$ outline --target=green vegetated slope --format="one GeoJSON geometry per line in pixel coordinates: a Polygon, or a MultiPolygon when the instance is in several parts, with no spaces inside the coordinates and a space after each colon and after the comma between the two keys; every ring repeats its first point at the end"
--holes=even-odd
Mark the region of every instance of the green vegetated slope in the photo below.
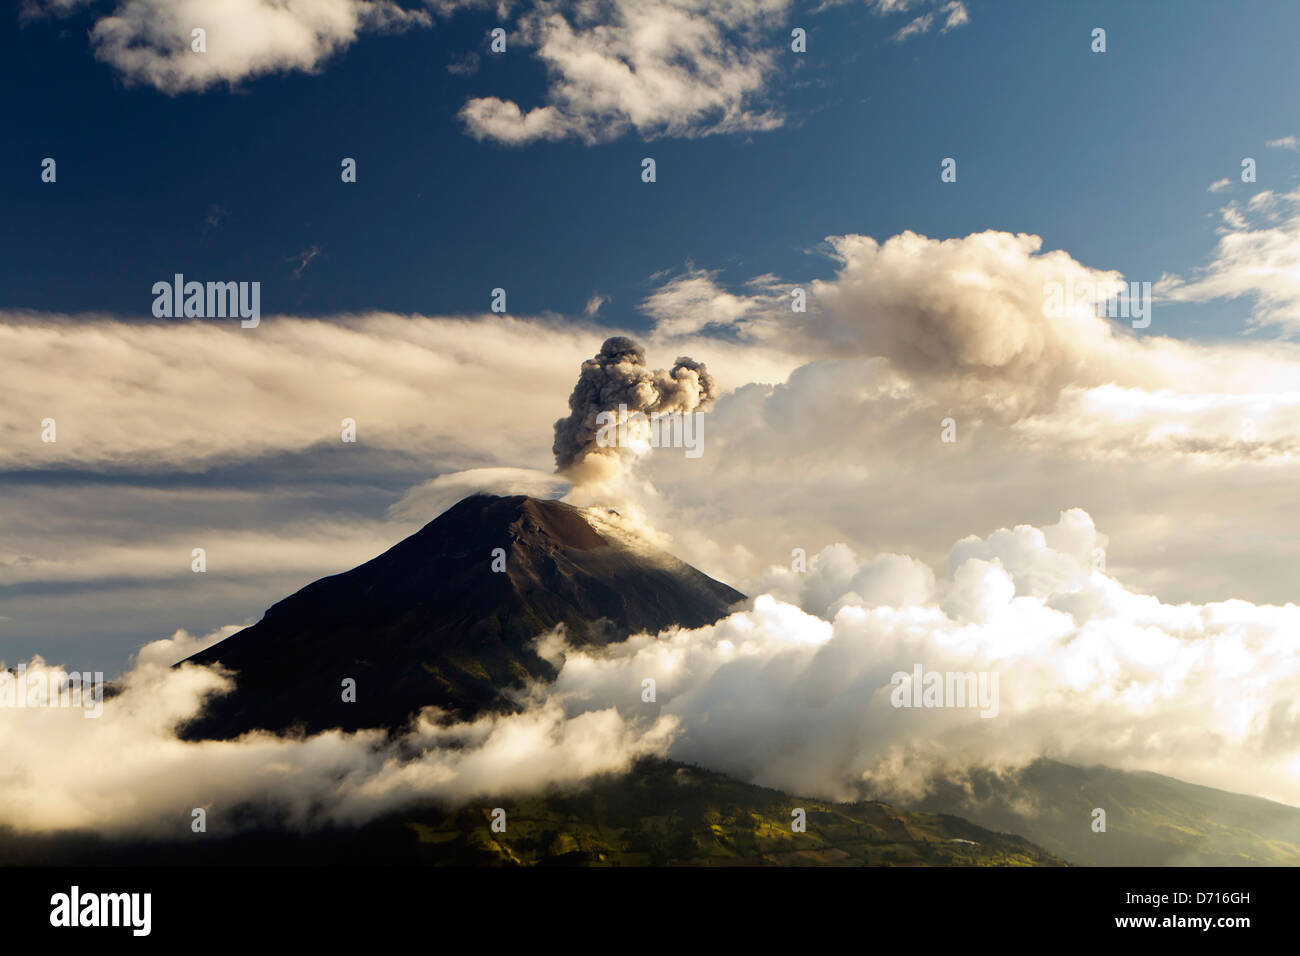
{"type": "Polygon", "coordinates": [[[1167,866],[1300,865],[1300,808],[1193,784],[1150,772],[1128,772],[1101,767],[1081,768],[1042,759],[1019,771],[1005,774],[975,773],[959,787],[942,785],[916,809],[954,813],[987,826],[1019,833],[1078,864],[1167,866]],[[1106,832],[1092,831],[1093,809],[1106,810],[1106,832]]]}
{"type": "Polygon", "coordinates": [[[947,814],[903,811],[879,802],[840,804],[794,797],[694,767],[655,761],[643,763],[626,776],[605,779],[578,793],[487,803],[451,812],[429,811],[404,815],[404,823],[419,836],[419,862],[437,865],[769,865],[829,866],[894,865],[1063,865],[1065,861],[1020,837],[994,832],[947,814]],[[494,805],[506,810],[506,832],[492,832],[489,819],[494,805]],[[800,806],[807,812],[807,832],[792,833],[792,810],[800,806]]]}

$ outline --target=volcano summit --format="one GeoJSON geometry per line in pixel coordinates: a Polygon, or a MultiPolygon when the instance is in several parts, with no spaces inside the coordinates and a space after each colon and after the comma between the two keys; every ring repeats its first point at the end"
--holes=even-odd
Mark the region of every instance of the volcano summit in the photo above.
{"type": "Polygon", "coordinates": [[[666,553],[654,551],[612,533],[592,513],[558,501],[478,494],[464,499],[383,554],[347,572],[320,579],[271,607],[258,623],[187,659],[198,664],[220,664],[235,673],[236,689],[209,702],[204,712],[182,730],[189,739],[228,739],[251,730],[319,732],[326,729],[399,728],[424,706],[435,705],[460,718],[513,706],[501,692],[531,679],[553,679],[556,669],[532,648],[534,638],[562,624],[573,646],[611,643],[643,631],[654,633],[673,626],[696,628],[722,618],[744,595],[666,553]],[[348,677],[356,681],[356,702],[343,701],[342,685],[348,677]]]}

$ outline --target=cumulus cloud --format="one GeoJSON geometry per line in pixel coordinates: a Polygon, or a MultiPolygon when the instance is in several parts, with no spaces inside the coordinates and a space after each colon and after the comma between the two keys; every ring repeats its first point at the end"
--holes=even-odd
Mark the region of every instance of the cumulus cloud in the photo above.
{"type": "MultiPolygon", "coordinates": [[[[392,32],[432,23],[428,12],[406,8],[389,0],[114,0],[108,12],[98,11],[89,35],[97,58],[113,66],[128,83],[148,84],[167,94],[194,92],[267,74],[295,71],[313,72],[367,31],[392,32]],[[205,30],[205,49],[200,54],[192,50],[193,30],[205,30]]],[[[41,4],[28,4],[28,12],[45,12],[64,17],[90,4],[66,0],[46,0],[41,4]]]]}
{"type": "MultiPolygon", "coordinates": [[[[1229,346],[1230,362],[1212,362],[1207,351],[1158,335],[1158,321],[1140,337],[1124,324],[1099,315],[1111,298],[1125,294],[1128,284],[1119,272],[1086,267],[1061,250],[1044,251],[1039,236],[990,231],[940,241],[908,231],[882,241],[856,234],[826,237],[825,249],[836,269],[834,277],[805,283],[783,282],[771,275],[758,276],[736,292],[719,287],[716,274],[693,268],[664,282],[642,305],[661,328],[685,330],[707,326],[755,343],[777,344],[811,358],[880,358],[908,380],[929,390],[962,390],[965,398],[1018,415],[1054,403],[1065,388],[1121,384],[1146,388],[1182,385],[1193,365],[1198,387],[1211,381],[1249,387],[1254,360],[1266,367],[1273,358],[1266,350],[1229,346]],[[798,284],[809,289],[807,312],[791,312],[788,292],[798,284]]],[[[1268,379],[1277,383],[1275,367],[1268,379]]]]}
{"type": "Polygon", "coordinates": [[[568,650],[555,688],[570,709],[615,706],[632,713],[631,692],[645,677],[657,680],[658,717],[670,716],[680,727],[668,753],[766,785],[838,799],[856,799],[865,793],[897,798],[918,796],[931,778],[974,766],[1018,767],[1042,755],[1078,763],[1162,772],[1211,786],[1300,802],[1298,623],[1300,607],[1241,602],[1171,605],[1129,589],[1096,567],[1105,545],[1086,512],[1071,510],[1043,529],[1023,526],[961,541],[950,553],[950,573],[936,585],[897,556],[857,564],[835,547],[822,552],[806,580],[785,582],[811,606],[827,605],[829,581],[856,589],[830,602],[831,620],[766,595],[754,607],[707,628],[640,637],[602,649],[568,650]],[[998,673],[997,714],[987,719],[971,707],[899,708],[892,702],[896,674],[911,675],[918,662],[925,671],[998,673]]]}
{"type": "MultiPolygon", "coordinates": [[[[567,139],[599,144],[633,133],[645,139],[766,131],[782,126],[785,119],[769,92],[779,64],[780,44],[771,44],[771,31],[787,20],[791,0],[541,0],[524,6],[490,0],[425,0],[425,10],[391,0],[110,0],[107,10],[96,10],[89,36],[97,58],[111,65],[128,83],[145,84],[171,95],[233,85],[260,76],[294,71],[315,72],[367,33],[388,33],[432,25],[432,15],[448,17],[467,9],[494,9],[503,23],[518,9],[517,19],[508,27],[508,42],[530,49],[547,71],[547,85],[540,104],[525,106],[508,97],[486,94],[469,98],[457,114],[470,135],[510,146],[567,139]],[[196,27],[206,31],[204,53],[190,49],[196,27]]],[[[944,34],[969,22],[969,12],[961,0],[932,0],[929,9],[894,34],[899,41],[935,28],[944,34]]],[[[24,0],[23,19],[69,16],[94,6],[90,0],[24,0]]],[[[454,76],[477,74],[480,57],[470,50],[447,65],[454,76]]],[[[882,16],[910,10],[918,4],[880,0],[872,6],[882,16]]]]}
{"type": "Polygon", "coordinates": [[[757,276],[736,293],[720,288],[715,273],[693,268],[668,280],[644,300],[643,308],[662,328],[691,330],[711,325],[753,341],[775,340],[812,356],[881,356],[906,373],[930,378],[962,376],[1001,377],[1009,383],[1027,378],[1036,389],[1086,372],[1095,359],[1112,365],[1130,343],[1120,341],[1116,326],[1097,316],[1097,305],[1124,286],[1118,272],[1088,268],[1061,251],[1043,252],[1040,236],[990,231],[940,241],[908,231],[883,241],[857,234],[826,237],[824,249],[837,269],[833,279],[783,283],[773,275],[757,276]],[[792,312],[789,295],[795,285],[809,287],[807,312],[792,312]],[[1059,284],[1064,294],[1054,315],[1048,284],[1059,284]]]}
{"type": "Polygon", "coordinates": [[[535,141],[577,138],[589,144],[611,140],[632,131],[646,139],[662,136],[683,137],[773,129],[784,121],[765,101],[766,88],[776,62],[775,48],[763,38],[763,31],[784,18],[789,0],[605,0],[599,3],[567,2],[542,3],[522,13],[508,41],[529,46],[546,67],[549,79],[544,104],[525,109],[512,100],[483,95],[467,101],[459,114],[472,136],[516,146],[535,141]]]}
{"type": "MultiPolygon", "coordinates": [[[[985,531],[1080,504],[1120,536],[1119,569],[1134,585],[1176,600],[1220,596],[1284,602],[1294,595],[1289,541],[1277,528],[1288,484],[1300,478],[1294,435],[1300,433],[1300,349],[1284,341],[1186,342],[1160,336],[1161,310],[1142,332],[1097,315],[1097,303],[1126,282],[1117,272],[1088,267],[1061,251],[1043,251],[1039,237],[988,232],[942,241],[907,233],[882,241],[862,236],[829,237],[826,247],[836,268],[832,277],[798,284],[809,290],[807,314],[791,313],[789,301],[762,289],[722,288],[716,275],[693,269],[665,283],[652,315],[693,328],[700,304],[730,296],[711,321],[718,335],[787,350],[805,361],[787,380],[724,392],[710,413],[708,451],[688,467],[669,456],[650,456],[640,470],[660,493],[645,508],[683,557],[752,594],[766,563],[798,546],[813,552],[839,539],[860,550],[904,552],[934,565],[979,514],[985,531]],[[1051,288],[1075,291],[1058,309],[1048,308],[1051,288]]],[[[795,283],[761,277],[784,297],[795,283]]]]}
{"type": "Polygon", "coordinates": [[[970,378],[1014,388],[1021,396],[1046,394],[1063,383],[1101,379],[1136,349],[1117,335],[1115,327],[1096,315],[1096,304],[1122,288],[1119,274],[1086,268],[1061,251],[1042,253],[1040,237],[989,231],[957,239],[936,240],[908,232],[882,242],[860,235],[829,237],[828,242],[839,269],[834,281],[813,283],[814,297],[821,310],[803,326],[837,351],[880,356],[905,373],[925,378],[970,378]],[[1073,301],[1063,301],[1059,314],[1050,314],[1049,282],[1081,292],[1073,301]]]}

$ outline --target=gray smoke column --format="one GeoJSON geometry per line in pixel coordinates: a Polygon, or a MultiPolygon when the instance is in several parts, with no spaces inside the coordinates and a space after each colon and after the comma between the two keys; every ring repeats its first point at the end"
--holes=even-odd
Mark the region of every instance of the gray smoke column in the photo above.
{"type": "Polygon", "coordinates": [[[595,357],[583,362],[578,380],[569,399],[570,415],[556,422],[553,450],[558,471],[567,474],[577,485],[594,478],[607,480],[617,474],[621,460],[621,449],[597,445],[597,416],[602,412],[619,412],[622,405],[628,413],[641,412],[648,416],[678,412],[688,413],[704,409],[716,396],[716,385],[703,364],[680,356],[670,370],[652,370],[646,366],[644,350],[631,338],[616,336],[606,340],[595,357]]]}

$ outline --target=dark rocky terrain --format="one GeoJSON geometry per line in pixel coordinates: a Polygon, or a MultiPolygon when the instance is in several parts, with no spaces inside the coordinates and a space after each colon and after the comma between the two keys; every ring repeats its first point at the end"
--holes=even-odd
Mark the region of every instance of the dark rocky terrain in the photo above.
{"type": "Polygon", "coordinates": [[[347,572],[320,579],[271,607],[260,621],[189,659],[203,664],[220,663],[236,673],[236,691],[210,701],[203,715],[182,730],[187,739],[226,739],[254,729],[316,732],[332,728],[400,727],[425,705],[436,705],[461,718],[511,704],[500,692],[532,678],[553,679],[555,669],[530,646],[537,636],[562,624],[573,645],[605,644],[645,630],[654,633],[671,626],[698,627],[723,617],[744,595],[667,554],[634,549],[597,531],[581,510],[567,504],[521,496],[474,495],[463,500],[383,554],[347,572]],[[356,703],[342,702],[343,679],[356,680],[356,703]],[[493,571],[493,551],[504,549],[505,571],[493,571]]]}

